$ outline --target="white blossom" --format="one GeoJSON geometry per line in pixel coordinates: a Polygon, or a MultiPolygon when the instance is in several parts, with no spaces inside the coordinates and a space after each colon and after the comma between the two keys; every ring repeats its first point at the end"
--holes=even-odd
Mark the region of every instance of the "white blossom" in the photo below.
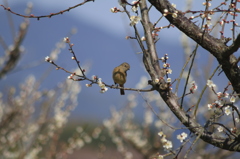
{"type": "Polygon", "coordinates": [[[131,16],[130,19],[130,26],[136,25],[141,19],[139,16],[131,16]]]}
{"type": "Polygon", "coordinates": [[[223,128],[224,127],[220,126],[217,128],[219,132],[222,132],[223,130],[223,128]]]}
{"type": "Polygon", "coordinates": [[[214,107],[213,106],[212,104],[208,104],[208,110],[210,110],[214,107]]]}
{"type": "Polygon", "coordinates": [[[192,85],[190,89],[191,92],[194,93],[195,89],[196,91],[198,87],[195,82],[196,81],[192,81],[191,84],[192,85]]]}
{"type": "Polygon", "coordinates": [[[235,96],[231,96],[230,101],[230,102],[234,103],[236,101],[236,97],[235,96]]]}
{"type": "Polygon", "coordinates": [[[164,134],[161,130],[158,134],[161,138],[164,134]]]}
{"type": "Polygon", "coordinates": [[[97,76],[93,75],[91,76],[92,80],[95,80],[97,78],[95,77],[97,76]]]}
{"type": "Polygon", "coordinates": [[[92,87],[92,85],[90,84],[86,84],[86,87],[92,87]]]}
{"type": "Polygon", "coordinates": [[[163,135],[161,139],[161,141],[164,145],[168,140],[166,139],[166,135],[163,135]]]}
{"type": "Polygon", "coordinates": [[[239,118],[235,118],[235,120],[238,124],[239,122],[239,118]]]}
{"type": "Polygon", "coordinates": [[[203,14],[202,13],[201,18],[205,18],[206,16],[207,15],[203,14]]]}
{"type": "Polygon", "coordinates": [[[206,23],[209,28],[212,24],[210,20],[209,19],[206,23]]]}
{"type": "Polygon", "coordinates": [[[115,13],[115,8],[111,8],[110,11],[113,13],[115,13]]]}
{"type": "Polygon", "coordinates": [[[210,88],[215,87],[217,86],[212,82],[214,81],[211,80],[207,80],[207,84],[210,88]]]}
{"type": "Polygon", "coordinates": [[[182,141],[186,139],[188,135],[184,132],[182,133],[178,135],[177,134],[177,139],[181,140],[180,141],[180,142],[184,142],[182,141]]]}
{"type": "Polygon", "coordinates": [[[176,8],[176,4],[172,3],[172,5],[171,3],[172,7],[176,8]]]}
{"type": "Polygon", "coordinates": [[[105,87],[101,89],[100,92],[101,93],[105,93],[108,89],[109,88],[105,87]]]}
{"type": "Polygon", "coordinates": [[[211,5],[211,3],[207,2],[206,2],[201,3],[205,6],[206,6],[210,7],[211,5]]]}
{"type": "Polygon", "coordinates": [[[171,83],[171,78],[167,78],[167,82],[170,83],[171,83]]]}
{"type": "Polygon", "coordinates": [[[158,83],[159,81],[159,79],[157,77],[155,80],[155,83],[158,83]]]}
{"type": "Polygon", "coordinates": [[[172,14],[172,16],[173,18],[177,18],[178,14],[176,12],[172,14]]]}
{"type": "Polygon", "coordinates": [[[229,94],[225,92],[226,93],[218,92],[217,94],[218,98],[228,98],[229,96],[229,94]]]}
{"type": "Polygon", "coordinates": [[[223,101],[221,100],[217,100],[214,102],[220,106],[223,106],[223,101]]]}
{"type": "Polygon", "coordinates": [[[138,1],[133,1],[132,4],[133,4],[132,8],[131,8],[133,12],[137,12],[139,5],[138,1]]]}
{"type": "Polygon", "coordinates": [[[167,150],[171,149],[173,147],[172,142],[168,140],[168,141],[164,143],[163,147],[167,150]]]}
{"type": "Polygon", "coordinates": [[[162,155],[158,155],[158,158],[156,159],[164,159],[164,156],[162,155]]]}
{"type": "Polygon", "coordinates": [[[50,62],[50,57],[48,56],[46,56],[45,59],[46,62],[50,62]]]}
{"type": "Polygon", "coordinates": [[[224,21],[220,21],[219,23],[222,27],[223,26],[225,22],[224,21]]]}
{"type": "Polygon", "coordinates": [[[100,79],[99,77],[97,82],[99,87],[101,88],[100,93],[105,93],[108,89],[104,83],[103,84],[101,77],[100,79]]]}
{"type": "Polygon", "coordinates": [[[62,40],[66,43],[70,43],[70,39],[67,37],[66,37],[62,40]]]}
{"type": "Polygon", "coordinates": [[[146,41],[146,39],[144,35],[142,38],[141,36],[141,41],[146,41]]]}
{"type": "Polygon", "coordinates": [[[166,70],[167,72],[167,74],[172,74],[172,68],[171,70],[170,68],[166,70]]]}
{"type": "Polygon", "coordinates": [[[225,113],[226,115],[230,115],[231,113],[230,106],[226,106],[228,107],[225,107],[225,113]]]}

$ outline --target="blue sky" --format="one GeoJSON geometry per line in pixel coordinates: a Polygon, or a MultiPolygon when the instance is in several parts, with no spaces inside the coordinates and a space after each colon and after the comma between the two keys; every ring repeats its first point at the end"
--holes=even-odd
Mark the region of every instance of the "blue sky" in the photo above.
{"type": "MultiPolygon", "coordinates": [[[[121,36],[126,33],[126,27],[130,26],[129,25],[129,22],[126,15],[122,13],[115,14],[110,12],[110,8],[114,7],[118,7],[121,8],[119,5],[117,0],[95,0],[94,2],[90,2],[85,4],[85,5],[72,10],[69,12],[65,13],[72,17],[74,20],[88,23],[89,25],[98,26],[98,28],[116,36],[121,36]]],[[[19,1],[9,1],[9,5],[12,7],[25,4],[30,1],[33,5],[33,14],[38,15],[34,13],[35,8],[41,9],[41,14],[47,14],[57,12],[60,10],[63,10],[75,5],[83,1],[73,0],[69,1],[63,0],[50,0],[52,1],[44,0],[39,1],[37,0],[31,0],[33,1],[26,0],[23,0],[19,1]]],[[[153,11],[151,17],[153,21],[158,19],[160,15],[157,11],[153,11]]],[[[178,0],[173,0],[173,3],[177,2],[179,6],[180,8],[181,6],[178,0]]],[[[172,34],[176,33],[177,31],[176,32],[172,32],[172,34]]]]}
{"type": "MultiPolygon", "coordinates": [[[[16,69],[5,78],[0,86],[1,90],[5,90],[12,85],[18,86],[19,82],[23,81],[30,74],[34,74],[38,79],[49,69],[53,69],[47,80],[44,81],[40,88],[42,89],[46,88],[53,87],[58,83],[66,80],[68,75],[62,71],[55,71],[51,65],[43,61],[55,47],[56,43],[63,39],[73,27],[78,30],[77,34],[72,36],[71,41],[74,45],[74,50],[82,63],[91,63],[91,68],[88,73],[89,77],[93,75],[97,75],[103,79],[103,81],[109,84],[113,84],[111,74],[113,68],[125,61],[131,65],[131,69],[128,74],[128,80],[125,86],[133,88],[142,76],[149,77],[143,68],[141,54],[135,54],[140,51],[135,40],[126,40],[125,36],[130,35],[134,35],[133,29],[129,26],[129,22],[125,14],[120,13],[116,14],[110,12],[110,8],[117,6],[119,7],[117,0],[96,0],[94,3],[90,2],[81,7],[76,8],[64,14],[50,18],[44,18],[38,21],[35,19],[30,19],[30,26],[28,34],[23,44],[25,51],[17,67],[20,68],[34,62],[41,62],[40,65],[19,71],[16,69]]],[[[114,106],[121,108],[127,102],[127,96],[119,96],[119,90],[109,90],[104,94],[100,94],[98,85],[91,88],[85,88],[86,82],[82,82],[82,91],[79,96],[80,104],[76,109],[73,114],[78,117],[103,118],[109,116],[109,107],[114,106]]],[[[181,32],[174,28],[168,30],[159,32],[160,39],[157,45],[158,53],[160,57],[167,53],[169,54],[169,62],[173,70],[172,79],[177,78],[182,67],[184,59],[182,47],[180,42],[181,32]]],[[[35,15],[46,15],[50,13],[59,12],[80,2],[77,0],[68,1],[64,0],[33,0],[33,9],[32,13],[35,15]]],[[[12,40],[9,27],[7,20],[7,14],[1,7],[0,12],[1,29],[0,34],[10,46],[12,40]]],[[[67,69],[71,70],[76,68],[76,64],[72,61],[67,48],[65,48],[61,53],[58,60],[56,62],[67,69]]],[[[13,11],[23,14],[28,0],[23,0],[19,1],[8,1],[9,5],[13,11]]],[[[200,48],[200,53],[197,57],[197,63],[204,63],[204,60],[199,60],[209,58],[208,53],[200,48]]],[[[12,15],[16,30],[23,18],[12,15]]],[[[157,12],[151,12],[151,18],[154,22],[162,15],[157,12]]],[[[170,1],[177,4],[177,8],[181,9],[184,7],[182,1],[176,0],[170,1]]],[[[202,4],[198,1],[194,3],[194,9],[196,9],[202,4]]],[[[168,25],[165,19],[158,26],[168,25]]],[[[138,106],[139,111],[143,109],[142,104],[138,106]]],[[[140,24],[136,25],[140,28],[140,24]]]]}

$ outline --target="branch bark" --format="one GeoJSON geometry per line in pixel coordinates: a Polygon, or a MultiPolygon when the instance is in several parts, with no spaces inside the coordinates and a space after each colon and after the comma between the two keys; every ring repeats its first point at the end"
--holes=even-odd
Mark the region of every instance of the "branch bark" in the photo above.
{"type": "MultiPolygon", "coordinates": [[[[222,68],[227,77],[231,83],[235,91],[239,94],[240,94],[240,70],[238,67],[237,62],[237,58],[232,54],[237,51],[240,45],[240,34],[230,47],[226,46],[223,41],[212,36],[202,30],[187,18],[184,15],[181,11],[178,11],[178,15],[177,18],[173,18],[172,15],[167,15],[166,18],[170,23],[174,25],[180,30],[197,43],[212,54],[218,61],[222,66],[222,68]]],[[[169,12],[173,13],[177,10],[170,4],[168,0],[149,0],[149,1],[159,12],[164,13],[164,9],[168,9],[169,12]]]]}
{"type": "MultiPolygon", "coordinates": [[[[152,85],[159,93],[165,102],[171,110],[182,123],[193,133],[200,136],[202,140],[217,147],[231,151],[236,151],[240,152],[240,135],[233,139],[220,137],[213,133],[209,131],[198,123],[197,123],[195,119],[190,117],[183,109],[181,109],[178,103],[178,97],[172,92],[168,88],[168,87],[163,79],[159,83],[155,83],[154,79],[165,76],[160,68],[158,61],[158,57],[156,51],[151,33],[151,29],[149,25],[149,19],[147,9],[146,1],[142,0],[140,4],[141,11],[142,17],[142,21],[145,32],[147,47],[148,50],[143,51],[143,62],[148,72],[152,79],[152,85]]],[[[170,23],[175,25],[179,29],[212,54],[213,54],[221,65],[223,70],[232,84],[236,92],[240,93],[240,72],[237,66],[236,61],[237,61],[236,57],[228,52],[237,50],[235,46],[229,47],[224,44],[221,40],[213,37],[207,33],[203,32],[202,30],[189,20],[179,11],[177,12],[179,13],[177,18],[173,18],[172,15],[167,15],[166,17],[170,23]]],[[[155,8],[162,13],[164,13],[164,9],[168,9],[169,12],[174,12],[176,9],[172,7],[170,3],[166,0],[148,0],[155,8]]],[[[238,41],[237,39],[236,45],[238,45],[238,41]]]]}

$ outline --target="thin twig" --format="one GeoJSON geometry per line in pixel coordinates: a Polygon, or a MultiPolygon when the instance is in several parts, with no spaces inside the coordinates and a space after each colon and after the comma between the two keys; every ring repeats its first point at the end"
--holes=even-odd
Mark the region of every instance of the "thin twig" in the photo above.
{"type": "MultiPolygon", "coordinates": [[[[196,105],[194,112],[194,114],[193,118],[196,118],[196,116],[199,104],[202,98],[203,94],[205,91],[207,87],[207,84],[206,84],[200,94],[197,102],[196,105]]],[[[212,78],[215,74],[221,65],[218,65],[215,70],[214,70],[212,74],[209,78],[210,81],[212,78]]]]}
{"type": "Polygon", "coordinates": [[[35,16],[33,14],[29,15],[23,15],[15,12],[10,9],[10,7],[5,7],[4,5],[0,5],[1,6],[6,10],[15,15],[26,18],[38,18],[36,19],[40,20],[40,18],[47,18],[45,17],[51,18],[53,16],[59,15],[64,13],[67,12],[68,12],[73,9],[83,5],[88,2],[93,1],[94,3],[94,0],[85,0],[85,1],[74,6],[70,7],[69,8],[56,13],[50,13],[49,15],[35,16]]]}

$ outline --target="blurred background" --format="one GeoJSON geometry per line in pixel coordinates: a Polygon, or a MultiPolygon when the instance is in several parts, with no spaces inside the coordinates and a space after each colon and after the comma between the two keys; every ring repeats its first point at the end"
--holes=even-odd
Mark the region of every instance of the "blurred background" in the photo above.
{"type": "MultiPolygon", "coordinates": [[[[67,70],[72,71],[77,69],[76,63],[71,59],[71,55],[66,44],[62,43],[63,37],[70,37],[71,43],[74,44],[73,49],[82,67],[86,70],[86,74],[90,79],[92,75],[96,75],[109,85],[113,84],[112,77],[112,72],[113,68],[124,62],[128,62],[131,66],[125,87],[132,88],[151,88],[146,84],[149,77],[142,64],[142,56],[140,48],[135,40],[124,38],[127,36],[134,36],[134,32],[133,28],[129,26],[129,21],[125,13],[111,13],[110,8],[119,7],[117,0],[97,0],[94,2],[90,2],[64,13],[64,14],[38,20],[34,18],[29,19],[29,28],[21,46],[22,52],[18,63],[15,68],[4,76],[1,80],[0,87],[3,97],[7,98],[7,93],[12,86],[20,92],[20,86],[28,77],[35,76],[36,81],[40,83],[39,90],[52,90],[68,80],[74,88],[75,82],[66,78],[70,75],[61,70],[56,70],[54,66],[44,61],[45,57],[57,52],[59,56],[53,61],[67,70]]],[[[111,118],[111,113],[113,108],[117,110],[122,109],[132,101],[132,98],[136,98],[133,110],[134,114],[134,120],[138,121],[139,125],[145,122],[146,110],[147,105],[144,99],[149,99],[152,106],[163,106],[167,109],[165,105],[159,100],[157,95],[146,93],[139,94],[131,91],[125,91],[126,96],[119,96],[119,90],[111,89],[104,93],[100,93],[100,87],[94,84],[91,88],[86,87],[87,81],[78,82],[80,91],[77,95],[77,104],[74,108],[69,116],[69,120],[68,125],[70,130],[79,125],[90,123],[101,125],[105,119],[111,118]]],[[[171,27],[159,32],[159,40],[156,46],[158,51],[159,59],[167,53],[169,57],[168,63],[170,63],[173,72],[170,76],[173,80],[177,78],[188,56],[182,42],[186,37],[177,29],[171,27]]],[[[13,12],[26,15],[25,10],[28,5],[33,5],[32,12],[35,16],[42,15],[47,15],[58,12],[81,2],[74,0],[69,1],[61,0],[36,0],[6,1],[2,0],[2,4],[10,7],[13,12]]],[[[0,8],[0,35],[8,47],[11,47],[20,25],[24,20],[24,18],[12,14],[0,8]]],[[[200,48],[195,61],[195,68],[197,68],[191,81],[196,81],[200,86],[205,84],[208,77],[204,72],[208,71],[211,72],[216,68],[217,64],[216,60],[204,50],[200,48]]],[[[213,80],[221,89],[226,86],[227,81],[223,74],[221,78],[217,77],[213,80]]],[[[161,14],[152,9],[150,13],[150,18],[153,23],[157,21],[161,14]]],[[[172,0],[171,3],[175,3],[180,10],[186,10],[186,5],[182,1],[172,0]]],[[[199,1],[192,3],[192,10],[200,10],[199,6],[203,3],[199,1]]],[[[163,19],[156,27],[170,25],[167,21],[163,19]]],[[[143,31],[140,24],[136,24],[142,37],[143,31]]],[[[1,46],[0,51],[1,56],[5,56],[5,50],[1,46]]],[[[194,48],[192,41],[188,39],[189,48],[194,48]]],[[[180,86],[179,92],[181,92],[185,82],[184,80],[180,86]]],[[[164,114],[167,116],[173,116],[174,123],[177,124],[175,117],[171,114],[164,114]]],[[[61,95],[61,89],[57,89],[57,94],[61,95]]],[[[217,37],[219,37],[219,32],[213,32],[217,37]]],[[[240,55],[238,50],[236,56],[240,55]]]]}

